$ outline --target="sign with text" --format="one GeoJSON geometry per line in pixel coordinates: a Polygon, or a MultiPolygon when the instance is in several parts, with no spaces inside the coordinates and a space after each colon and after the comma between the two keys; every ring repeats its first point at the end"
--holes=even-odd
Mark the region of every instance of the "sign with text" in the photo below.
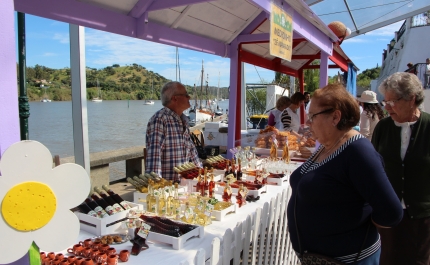
{"type": "Polygon", "coordinates": [[[292,16],[284,11],[283,9],[272,3],[271,7],[272,11],[271,13],[270,32],[270,54],[272,55],[291,62],[292,54],[292,43],[293,27],[292,16]]]}

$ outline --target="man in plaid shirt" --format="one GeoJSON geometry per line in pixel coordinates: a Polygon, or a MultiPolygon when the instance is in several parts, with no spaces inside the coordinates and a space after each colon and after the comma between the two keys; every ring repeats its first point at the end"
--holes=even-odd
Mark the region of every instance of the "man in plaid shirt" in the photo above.
{"type": "Polygon", "coordinates": [[[190,137],[190,132],[188,126],[188,119],[182,112],[190,107],[189,96],[184,86],[179,82],[168,82],[163,87],[161,91],[161,100],[164,107],[153,115],[150,119],[147,125],[146,138],[146,144],[147,156],[145,162],[145,172],[154,172],[165,179],[179,182],[179,175],[173,169],[173,167],[189,162],[193,162],[197,166],[201,167],[201,161],[199,160],[196,148],[190,137]]]}

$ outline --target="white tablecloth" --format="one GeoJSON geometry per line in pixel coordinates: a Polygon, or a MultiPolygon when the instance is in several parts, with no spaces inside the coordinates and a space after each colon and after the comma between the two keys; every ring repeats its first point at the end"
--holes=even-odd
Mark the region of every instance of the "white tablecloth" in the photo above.
{"type": "MultiPolygon", "coordinates": [[[[247,202],[244,206],[236,208],[236,213],[227,215],[223,221],[214,221],[211,225],[204,227],[205,233],[203,238],[192,238],[185,243],[182,249],[176,250],[171,247],[171,245],[155,242],[148,241],[149,249],[143,251],[137,256],[131,256],[127,264],[131,265],[138,264],[145,264],[168,265],[177,264],[186,259],[190,264],[194,264],[194,258],[198,249],[203,248],[206,252],[206,257],[209,257],[211,250],[211,242],[214,237],[222,237],[227,229],[229,228],[233,230],[237,223],[245,220],[249,214],[253,214],[259,206],[261,209],[266,201],[270,203],[271,198],[276,197],[278,193],[282,193],[289,183],[285,181],[282,186],[277,186],[267,185],[267,192],[260,195],[260,199],[255,202],[247,202]]],[[[117,252],[126,249],[131,251],[132,243],[130,242],[124,242],[126,243],[111,246],[116,248],[117,252]]],[[[76,243],[85,239],[94,237],[95,236],[82,230],[76,243]]],[[[217,195],[217,199],[221,199],[220,195],[217,195]]],[[[63,253],[67,253],[64,249],[63,253]]]]}

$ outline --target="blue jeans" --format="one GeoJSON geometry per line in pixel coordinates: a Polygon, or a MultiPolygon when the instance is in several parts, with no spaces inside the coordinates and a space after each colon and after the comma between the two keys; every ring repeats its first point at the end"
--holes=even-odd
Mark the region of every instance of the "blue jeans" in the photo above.
{"type": "Polygon", "coordinates": [[[370,256],[362,260],[361,260],[354,264],[355,265],[378,265],[379,263],[380,256],[381,252],[381,248],[379,248],[379,250],[370,256]]]}

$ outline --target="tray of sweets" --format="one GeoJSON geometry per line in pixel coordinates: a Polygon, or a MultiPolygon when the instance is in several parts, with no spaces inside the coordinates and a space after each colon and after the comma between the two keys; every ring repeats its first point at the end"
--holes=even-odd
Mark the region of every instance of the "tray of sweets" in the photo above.
{"type": "Polygon", "coordinates": [[[212,216],[214,217],[216,221],[223,221],[227,215],[231,213],[235,213],[236,211],[236,204],[233,204],[228,207],[224,209],[220,210],[213,210],[212,212],[212,216]]]}
{"type": "MultiPolygon", "coordinates": [[[[259,196],[267,192],[267,185],[263,185],[261,188],[257,189],[252,189],[248,188],[248,195],[251,195],[255,197],[259,196]]],[[[224,188],[225,184],[220,184],[223,182],[217,182],[218,186],[217,184],[215,191],[216,194],[220,194],[222,195],[224,191],[224,188]]],[[[237,195],[239,188],[233,187],[231,187],[232,193],[232,195],[237,195]]]]}

